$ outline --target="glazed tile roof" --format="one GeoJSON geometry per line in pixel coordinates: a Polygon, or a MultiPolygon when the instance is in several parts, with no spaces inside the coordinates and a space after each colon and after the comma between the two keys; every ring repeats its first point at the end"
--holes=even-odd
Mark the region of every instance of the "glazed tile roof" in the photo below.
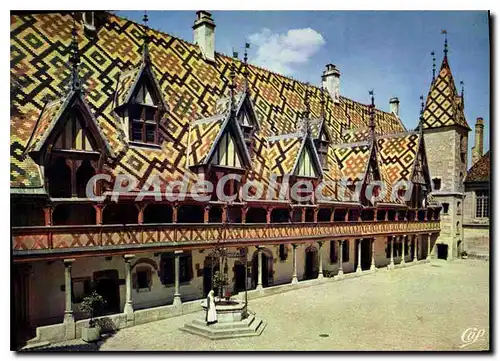
{"type": "Polygon", "coordinates": [[[491,152],[489,149],[470,169],[466,177],[465,182],[490,182],[490,160],[491,152]]]}
{"type": "Polygon", "coordinates": [[[304,138],[302,133],[294,133],[276,137],[272,137],[268,139],[268,145],[267,158],[271,173],[281,175],[292,174],[301,149],[304,142],[304,138]]]}
{"type": "Polygon", "coordinates": [[[432,84],[427,98],[423,116],[424,120],[423,127],[425,129],[456,125],[470,129],[465,118],[463,110],[463,100],[458,94],[450,67],[448,61],[447,56],[445,56],[442,63],[439,73],[437,77],[432,84]]]}
{"type": "MultiPolygon", "coordinates": [[[[160,123],[161,149],[149,149],[130,145],[125,140],[124,130],[114,111],[116,105],[126,101],[132,81],[138,76],[134,71],[141,62],[142,26],[108,13],[106,21],[97,31],[97,36],[85,36],[82,25],[78,24],[78,39],[81,56],[80,72],[87,101],[100,129],[114,154],[113,161],[104,168],[109,174],[127,173],[140,179],[139,188],[148,177],[156,175],[165,180],[182,179],[185,172],[190,179],[197,177],[188,170],[190,162],[203,159],[202,150],[210,145],[211,134],[200,142],[200,149],[193,146],[190,136],[215,133],[218,125],[193,125],[197,119],[217,115],[217,101],[228,96],[230,64],[236,62],[236,82],[241,90],[243,82],[242,62],[217,53],[214,65],[204,61],[198,46],[157,31],[149,30],[149,51],[152,69],[168,109],[160,123]]],[[[50,13],[11,15],[11,78],[13,84],[20,84],[11,88],[11,187],[40,187],[42,183],[38,167],[24,152],[32,135],[35,145],[44,129],[35,127],[45,105],[45,98],[59,99],[67,94],[70,74],[68,63],[73,18],[68,14],[50,13]]],[[[295,147],[291,139],[288,144],[271,144],[268,149],[267,137],[292,133],[297,129],[297,122],[304,110],[305,88],[310,89],[311,118],[320,118],[320,89],[249,64],[249,93],[260,122],[260,130],[255,136],[255,143],[249,179],[258,181],[266,186],[272,169],[287,170],[290,165],[267,164],[269,153],[277,160],[283,151],[295,147]]],[[[369,120],[369,106],[340,96],[340,104],[334,104],[330,97],[326,97],[325,125],[334,142],[341,140],[341,129],[367,127],[369,120]]],[[[400,120],[393,114],[376,110],[376,124],[381,133],[397,133],[405,130],[400,120]]],[[[360,165],[363,155],[362,147],[349,156],[340,151],[339,169],[343,172],[350,172],[344,164],[360,165]]],[[[332,148],[328,150],[329,172],[324,177],[330,177],[337,171],[330,160],[338,152],[332,148]]],[[[47,113],[43,112],[43,117],[52,118],[47,113]]],[[[56,108],[47,110],[55,113],[56,108]]]]}

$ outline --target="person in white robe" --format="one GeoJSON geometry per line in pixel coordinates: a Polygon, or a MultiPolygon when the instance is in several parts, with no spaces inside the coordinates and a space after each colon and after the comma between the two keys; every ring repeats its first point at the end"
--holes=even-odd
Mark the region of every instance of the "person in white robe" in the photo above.
{"type": "Polygon", "coordinates": [[[217,316],[216,311],[215,300],[214,291],[212,290],[211,289],[207,297],[207,302],[206,321],[207,325],[213,324],[217,322],[217,316]]]}

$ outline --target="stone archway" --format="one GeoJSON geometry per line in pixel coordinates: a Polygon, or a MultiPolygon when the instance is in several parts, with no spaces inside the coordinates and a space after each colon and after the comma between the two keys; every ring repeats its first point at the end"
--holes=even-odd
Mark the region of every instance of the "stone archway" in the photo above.
{"type": "MultiPolygon", "coordinates": [[[[265,248],[261,250],[262,254],[262,283],[263,287],[267,287],[273,284],[273,266],[274,260],[272,252],[269,249],[265,248]]],[[[252,288],[256,288],[257,284],[258,270],[258,252],[257,250],[253,253],[252,260],[252,276],[251,274],[252,282],[252,288]]]]}
{"type": "Polygon", "coordinates": [[[305,266],[304,279],[312,279],[317,278],[318,274],[318,252],[317,248],[313,246],[310,246],[306,248],[305,253],[305,266]]]}

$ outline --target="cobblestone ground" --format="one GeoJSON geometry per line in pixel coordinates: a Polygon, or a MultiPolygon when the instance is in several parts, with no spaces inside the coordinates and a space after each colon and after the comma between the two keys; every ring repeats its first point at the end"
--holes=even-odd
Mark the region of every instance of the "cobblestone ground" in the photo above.
{"type": "Polygon", "coordinates": [[[450,262],[435,260],[430,263],[389,271],[382,269],[375,274],[311,287],[258,299],[251,302],[250,308],[269,323],[260,337],[212,341],[180,331],[179,327],[196,317],[202,317],[201,313],[191,314],[124,329],[96,345],[84,345],[81,340],[49,347],[53,350],[163,350],[167,351],[180,350],[487,350],[489,346],[489,278],[487,261],[469,259],[450,262]],[[486,333],[475,342],[464,346],[462,339],[474,340],[473,333],[464,336],[465,330],[484,329],[486,333]]]}

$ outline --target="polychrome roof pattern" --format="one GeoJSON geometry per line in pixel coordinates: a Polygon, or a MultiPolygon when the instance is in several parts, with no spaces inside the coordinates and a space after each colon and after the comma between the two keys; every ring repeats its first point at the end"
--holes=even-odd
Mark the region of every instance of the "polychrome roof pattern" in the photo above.
{"type": "MultiPolygon", "coordinates": [[[[133,76],[134,71],[141,60],[143,26],[108,13],[106,20],[95,36],[86,36],[80,23],[76,31],[81,55],[80,72],[86,99],[115,156],[112,163],[106,165],[106,171],[111,174],[126,173],[139,179],[139,188],[151,176],[156,175],[168,181],[182,178],[186,172],[191,180],[196,177],[188,169],[188,140],[194,129],[189,129],[195,120],[217,114],[217,100],[228,96],[229,74],[232,62],[236,63],[236,82],[240,90],[244,81],[241,62],[217,53],[214,65],[204,61],[198,46],[163,33],[149,29],[149,52],[153,71],[168,107],[168,111],[160,122],[161,149],[150,149],[132,146],[125,141],[124,129],[114,113],[115,97],[126,99],[127,85],[117,94],[119,74],[133,76]]],[[[73,19],[69,14],[51,13],[11,15],[11,78],[17,86],[12,86],[11,123],[11,187],[38,187],[42,184],[38,167],[24,152],[47,98],[60,99],[68,92],[70,70],[68,64],[73,19]]],[[[266,184],[270,169],[280,167],[275,164],[267,164],[267,137],[295,132],[297,120],[305,109],[304,101],[306,88],[310,90],[311,117],[320,117],[320,89],[249,64],[248,84],[251,98],[260,121],[260,130],[256,137],[249,178],[266,184]]],[[[369,106],[342,97],[336,106],[330,98],[326,97],[325,125],[334,138],[340,139],[341,125],[345,128],[367,126],[369,118],[369,106]]],[[[400,121],[392,114],[376,110],[376,123],[381,132],[391,133],[405,130],[400,121]]]]}

